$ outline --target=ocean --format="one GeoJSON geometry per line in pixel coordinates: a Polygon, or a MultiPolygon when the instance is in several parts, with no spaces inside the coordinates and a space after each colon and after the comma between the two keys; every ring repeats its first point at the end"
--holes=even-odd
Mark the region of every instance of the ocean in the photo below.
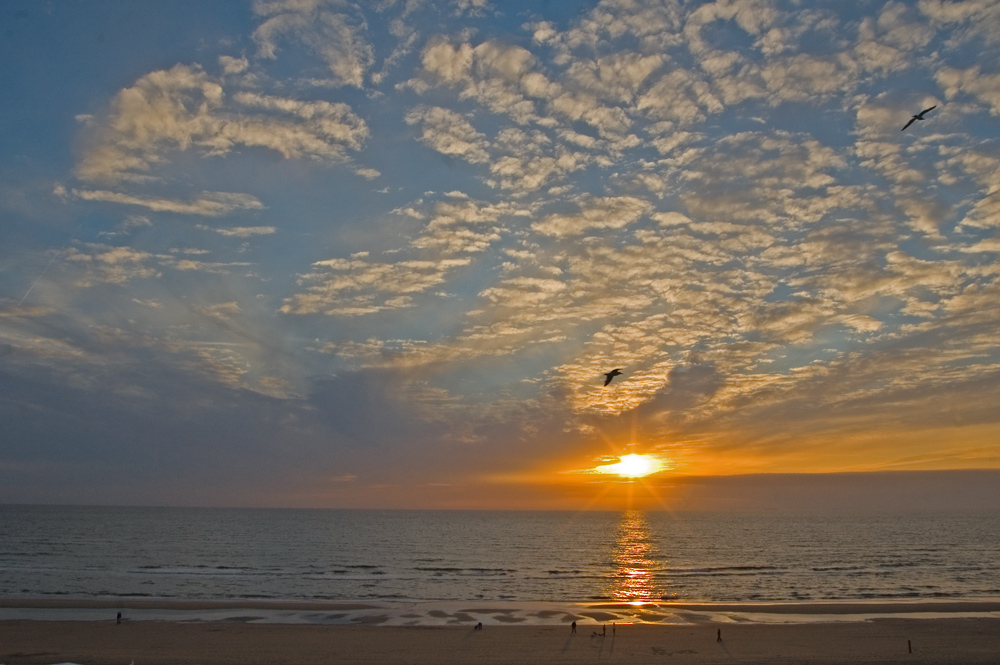
{"type": "Polygon", "coordinates": [[[535,603],[757,603],[1000,599],[1000,512],[826,514],[754,513],[417,511],[84,507],[0,505],[0,599],[150,600],[165,601],[280,601],[362,603],[367,607],[405,607],[417,603],[508,603],[525,607],[535,603]]]}

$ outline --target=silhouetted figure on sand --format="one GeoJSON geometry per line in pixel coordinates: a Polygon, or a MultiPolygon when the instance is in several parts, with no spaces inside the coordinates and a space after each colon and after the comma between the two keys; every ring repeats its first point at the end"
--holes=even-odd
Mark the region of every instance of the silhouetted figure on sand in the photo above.
{"type": "Polygon", "coordinates": [[[116,618],[116,624],[121,624],[122,620],[122,613],[120,612],[118,612],[116,618]]]}
{"type": "Polygon", "coordinates": [[[575,620],[571,623],[571,633],[574,634],[577,632],[577,624],[575,620]]]}
{"type": "Polygon", "coordinates": [[[717,642],[722,642],[721,633],[721,628],[719,629],[717,629],[717,642]]]}
{"type": "Polygon", "coordinates": [[[483,624],[480,622],[475,625],[474,630],[482,630],[483,628],[483,624]]]}
{"type": "Polygon", "coordinates": [[[606,378],[603,386],[609,385],[613,379],[617,376],[621,375],[622,373],[619,369],[615,369],[610,372],[604,374],[606,378]]]}
{"type": "Polygon", "coordinates": [[[936,108],[936,104],[920,112],[919,114],[911,116],[911,118],[901,130],[903,131],[916,121],[921,120],[925,120],[924,115],[935,108],[936,108]]]}

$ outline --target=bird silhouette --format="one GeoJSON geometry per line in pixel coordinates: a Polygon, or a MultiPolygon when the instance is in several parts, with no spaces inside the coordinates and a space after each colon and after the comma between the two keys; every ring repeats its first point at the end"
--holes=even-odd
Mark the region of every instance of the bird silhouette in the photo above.
{"type": "Polygon", "coordinates": [[[935,108],[936,108],[936,104],[920,112],[919,114],[911,116],[911,118],[901,130],[903,131],[916,121],[919,120],[925,120],[924,115],[935,108]]]}
{"type": "Polygon", "coordinates": [[[615,369],[610,372],[604,374],[606,378],[603,386],[606,386],[617,376],[621,375],[623,373],[619,369],[615,369]]]}

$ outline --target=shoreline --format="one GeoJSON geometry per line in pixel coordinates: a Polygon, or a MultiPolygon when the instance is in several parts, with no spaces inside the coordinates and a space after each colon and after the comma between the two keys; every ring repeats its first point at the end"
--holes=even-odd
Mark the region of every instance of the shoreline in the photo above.
{"type": "Polygon", "coordinates": [[[573,633],[568,625],[488,626],[479,631],[470,626],[418,627],[282,625],[233,623],[126,622],[0,621],[0,663],[7,665],[51,665],[55,663],[84,663],[94,665],[324,665],[334,662],[370,665],[464,665],[471,662],[487,665],[575,665],[590,661],[641,665],[655,663],[714,665],[737,662],[745,664],[808,663],[815,665],[846,663],[855,665],[900,662],[928,665],[996,663],[1000,660],[1000,618],[940,618],[927,620],[884,618],[875,621],[795,624],[661,625],[642,624],[607,626],[605,634],[588,625],[573,633]]]}
{"type": "Polygon", "coordinates": [[[104,622],[121,612],[127,622],[286,624],[334,626],[431,627],[483,625],[565,626],[574,621],[582,625],[617,624],[703,625],[708,624],[793,624],[871,621],[877,619],[1000,619],[1000,598],[807,601],[793,602],[687,602],[662,601],[640,602],[449,601],[308,601],[248,599],[191,600],[132,598],[113,599],[107,598],[0,598],[0,621],[49,621],[104,622]]]}

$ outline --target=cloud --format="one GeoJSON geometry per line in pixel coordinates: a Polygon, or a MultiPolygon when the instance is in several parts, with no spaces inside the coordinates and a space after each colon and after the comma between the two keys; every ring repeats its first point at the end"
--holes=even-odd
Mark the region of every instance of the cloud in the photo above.
{"type": "Polygon", "coordinates": [[[566,72],[566,83],[594,93],[600,97],[623,103],[632,102],[651,74],[663,66],[666,60],[663,55],[653,55],[645,56],[638,53],[619,53],[613,55],[573,63],[566,72]]]}
{"type": "Polygon", "coordinates": [[[246,57],[236,58],[229,56],[223,55],[219,57],[219,62],[222,67],[225,74],[239,74],[245,72],[249,66],[249,62],[246,57]]]}
{"type": "Polygon", "coordinates": [[[359,150],[370,134],[365,122],[351,111],[347,104],[321,101],[309,102],[241,91],[233,96],[234,101],[248,108],[258,108],[283,114],[259,120],[246,120],[240,123],[223,125],[219,133],[205,142],[215,154],[224,154],[235,144],[272,148],[287,157],[309,156],[318,159],[340,160],[345,156],[345,148],[359,150]]]}
{"type": "Polygon", "coordinates": [[[243,312],[238,302],[234,301],[230,301],[206,306],[200,306],[196,308],[198,312],[207,317],[222,322],[226,322],[243,312]]]}
{"type": "Polygon", "coordinates": [[[586,198],[580,202],[580,211],[573,214],[552,214],[531,225],[533,230],[544,235],[562,237],[582,234],[592,229],[619,229],[633,223],[642,217],[651,213],[653,208],[648,202],[638,198],[623,196],[624,197],[586,198]]]}
{"type": "MultiPolygon", "coordinates": [[[[210,262],[190,259],[175,252],[167,254],[155,254],[123,246],[113,246],[97,243],[81,243],[58,254],[64,260],[63,269],[75,275],[74,284],[79,287],[92,287],[103,284],[123,285],[137,279],[161,278],[165,268],[183,272],[196,272],[220,274],[230,273],[235,268],[246,268],[252,264],[244,262],[210,262]]],[[[203,253],[202,249],[195,253],[203,253]]]]}
{"type": "Polygon", "coordinates": [[[961,45],[975,39],[982,39],[988,44],[997,44],[998,27],[1000,27],[1000,8],[990,0],[961,0],[957,1],[937,0],[920,0],[918,6],[920,11],[938,26],[954,27],[950,24],[964,24],[963,29],[955,31],[949,42],[955,45],[961,45]]]}
{"type": "Polygon", "coordinates": [[[265,19],[253,33],[253,38],[258,47],[258,55],[264,58],[274,59],[278,56],[280,39],[287,36],[305,45],[322,59],[330,70],[332,84],[362,87],[368,70],[374,62],[373,48],[366,40],[367,25],[360,12],[347,13],[333,10],[352,8],[349,4],[337,1],[257,0],[254,4],[254,12],[265,19]]]}
{"type": "Polygon", "coordinates": [[[286,298],[280,311],[287,314],[321,314],[351,317],[374,313],[385,310],[411,307],[415,304],[414,297],[443,283],[450,272],[459,267],[467,266],[471,261],[466,258],[427,260],[405,260],[393,263],[379,263],[357,259],[332,259],[313,263],[310,271],[300,276],[299,282],[306,290],[286,298]]]}
{"type": "Polygon", "coordinates": [[[413,80],[410,85],[419,91],[433,84],[458,88],[460,98],[472,99],[494,113],[506,115],[519,124],[531,123],[536,116],[534,103],[523,95],[520,89],[520,82],[532,72],[537,59],[527,50],[518,46],[504,44],[498,41],[488,41],[474,47],[467,42],[455,46],[443,40],[436,40],[427,46],[422,55],[423,74],[429,81],[413,80]]]}
{"type": "Polygon", "coordinates": [[[108,238],[128,236],[131,235],[133,231],[140,228],[152,226],[152,222],[146,217],[141,215],[130,215],[117,227],[115,231],[107,231],[101,232],[97,235],[108,238]]]}
{"type": "Polygon", "coordinates": [[[709,83],[695,74],[678,66],[662,76],[638,98],[636,105],[637,110],[645,112],[648,117],[659,120],[667,120],[683,127],[693,125],[704,121],[709,113],[720,113],[724,107],[722,103],[714,94],[709,83]]]}
{"type": "MultiPolygon", "coordinates": [[[[132,205],[142,215],[104,219],[98,244],[88,221],[65,249],[42,254],[9,249],[6,265],[19,294],[37,277],[31,305],[0,307],[0,368],[82,404],[74,385],[111,394],[102,414],[181,414],[209,432],[196,441],[229,441],[217,424],[247,417],[263,459],[277,453],[262,432],[281,433],[325,492],[338,483],[360,493],[376,482],[474,477],[484,467],[520,471],[638,441],[677,461],[679,471],[713,460],[723,472],[805,465],[845,468],[925,464],[948,455],[939,444],[899,455],[913,428],[936,427],[939,439],[954,442],[968,424],[995,423],[998,294],[999,157],[979,125],[999,108],[995,71],[969,55],[992,54],[994,2],[886,2],[862,11],[758,1],[690,3],[653,0],[603,0],[567,20],[522,22],[483,2],[354,4],[341,0],[256,1],[255,52],[150,72],[113,96],[106,113],[80,114],[81,153],[75,186],[56,185],[42,232],[52,238],[85,202],[132,205]],[[911,113],[934,104],[939,108],[915,131],[898,131],[911,113]],[[320,183],[311,169],[345,165],[320,183]],[[624,375],[605,388],[602,375],[617,366],[624,375]],[[447,467],[421,467],[425,459],[448,459],[447,467]]],[[[955,444],[957,459],[983,460],[982,446],[955,444]]]]}
{"type": "Polygon", "coordinates": [[[0,318],[15,319],[37,317],[46,315],[52,313],[47,307],[35,306],[9,305],[0,303],[0,318]]]}
{"type": "Polygon", "coordinates": [[[212,78],[199,68],[177,65],[171,69],[152,72],[141,77],[134,85],[119,92],[112,102],[107,119],[88,128],[88,146],[76,170],[77,177],[86,181],[113,183],[126,182],[147,182],[161,178],[154,172],[168,163],[171,152],[195,149],[207,156],[221,156],[240,145],[272,149],[289,158],[305,157],[325,161],[345,161],[348,150],[357,150],[369,136],[368,126],[343,103],[308,102],[242,91],[227,98],[222,82],[212,78]]]}
{"type": "Polygon", "coordinates": [[[855,55],[860,66],[869,71],[873,71],[883,75],[892,72],[901,70],[911,66],[911,59],[905,51],[880,42],[876,36],[876,21],[869,17],[863,19],[858,29],[858,40],[855,50],[855,55]]]}
{"type": "Polygon", "coordinates": [[[878,29],[883,33],[881,38],[888,44],[905,51],[912,51],[919,50],[927,46],[935,35],[935,29],[922,20],[915,8],[902,2],[889,1],[884,5],[877,21],[878,29]]]}
{"type": "Polygon", "coordinates": [[[188,215],[197,215],[213,217],[226,215],[238,210],[257,209],[264,208],[263,204],[253,196],[248,194],[221,192],[202,192],[200,197],[193,201],[180,201],[168,199],[137,196],[103,190],[87,190],[73,189],[71,194],[84,200],[109,202],[144,207],[157,212],[170,212],[188,215]]]}
{"type": "Polygon", "coordinates": [[[422,124],[422,142],[442,154],[456,156],[472,163],[484,163],[490,160],[487,151],[489,144],[484,135],[476,130],[467,120],[457,113],[441,107],[420,107],[407,114],[406,119],[407,124],[422,124]]]}
{"type": "Polygon", "coordinates": [[[569,173],[582,169],[593,160],[582,153],[560,147],[552,148],[552,141],[543,132],[536,130],[527,132],[517,128],[507,128],[500,132],[495,143],[497,147],[497,153],[490,165],[491,178],[486,182],[504,190],[511,190],[519,194],[525,194],[536,191],[547,184],[569,173]]]}
{"type": "Polygon", "coordinates": [[[501,227],[498,223],[501,217],[511,214],[512,210],[507,206],[482,205],[470,200],[458,201],[440,201],[435,204],[433,215],[422,232],[411,244],[413,248],[438,250],[443,256],[464,252],[480,252],[486,250],[501,237],[501,227]]]}
{"type": "Polygon", "coordinates": [[[368,180],[373,180],[378,178],[382,175],[381,172],[376,169],[372,168],[358,168],[354,170],[356,174],[368,180]]]}
{"type": "Polygon", "coordinates": [[[856,65],[850,58],[842,56],[836,57],[818,57],[807,54],[798,54],[790,56],[777,58],[762,69],[760,74],[775,103],[789,101],[803,101],[830,98],[853,86],[857,77],[856,65]]]}
{"type": "Polygon", "coordinates": [[[942,88],[947,99],[953,100],[961,93],[970,94],[988,106],[992,115],[996,116],[1000,115],[1000,73],[992,74],[982,74],[979,65],[977,65],[964,70],[948,67],[943,68],[936,73],[935,79],[942,88]]]}
{"type": "Polygon", "coordinates": [[[76,280],[75,285],[82,287],[90,287],[99,284],[125,284],[134,279],[142,279],[159,277],[163,274],[156,268],[147,264],[155,262],[155,258],[152,254],[127,247],[112,247],[105,245],[87,245],[88,252],[84,252],[74,246],[65,251],[65,260],[71,265],[80,265],[84,270],[84,275],[76,280]]]}
{"type": "Polygon", "coordinates": [[[234,227],[228,228],[212,227],[204,225],[197,225],[199,229],[213,232],[224,236],[231,237],[246,238],[258,235],[269,235],[277,232],[277,228],[272,226],[242,227],[234,227]]]}
{"type": "Polygon", "coordinates": [[[634,2],[627,0],[604,0],[573,24],[564,32],[557,31],[553,23],[544,21],[529,24],[535,42],[552,45],[558,49],[556,62],[569,62],[575,52],[592,51],[604,42],[624,38],[637,40],[640,52],[657,52],[678,44],[678,33],[684,21],[684,13],[680,3],[675,0],[660,2],[645,0],[634,2]]]}

